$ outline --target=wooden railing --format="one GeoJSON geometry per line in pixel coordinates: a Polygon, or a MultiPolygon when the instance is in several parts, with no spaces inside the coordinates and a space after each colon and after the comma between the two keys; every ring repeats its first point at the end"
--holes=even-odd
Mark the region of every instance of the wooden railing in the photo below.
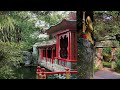
{"type": "Polygon", "coordinates": [[[72,60],[61,58],[56,57],[54,58],[58,60],[58,64],[62,66],[65,66],[66,68],[66,63],[69,62],[76,63],[78,61],[76,60],[72,60]],[[63,63],[65,64],[62,64],[63,63]]]}
{"type": "Polygon", "coordinates": [[[40,66],[37,66],[36,77],[36,79],[46,79],[48,75],[59,74],[66,74],[66,79],[70,79],[70,74],[77,74],[77,71],[70,71],[70,69],[68,68],[65,69],[65,71],[57,72],[45,72],[45,68],[41,68],[40,66]]]}
{"type": "Polygon", "coordinates": [[[61,58],[56,57],[52,58],[50,58],[42,57],[45,58],[46,62],[48,62],[48,61],[52,63],[53,65],[55,62],[55,60],[57,60],[59,65],[64,66],[66,66],[66,62],[70,62],[75,63],[78,61],[76,60],[72,60],[61,58]],[[61,63],[65,62],[64,63],[64,64],[61,63]]]}

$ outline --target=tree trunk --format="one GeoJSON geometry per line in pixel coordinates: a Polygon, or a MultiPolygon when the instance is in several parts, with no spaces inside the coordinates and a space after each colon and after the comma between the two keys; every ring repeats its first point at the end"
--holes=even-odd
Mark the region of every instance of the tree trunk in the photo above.
{"type": "Polygon", "coordinates": [[[78,79],[89,79],[93,78],[93,69],[94,63],[93,65],[94,57],[94,50],[93,46],[89,41],[82,38],[78,38],[78,56],[77,67],[78,75],[78,79]]]}

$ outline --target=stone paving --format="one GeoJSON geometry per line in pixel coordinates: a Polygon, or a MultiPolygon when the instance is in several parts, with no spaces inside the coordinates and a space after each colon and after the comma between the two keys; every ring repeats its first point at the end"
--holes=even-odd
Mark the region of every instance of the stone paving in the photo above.
{"type": "Polygon", "coordinates": [[[104,70],[100,70],[96,72],[95,71],[94,79],[120,79],[120,74],[115,72],[108,69],[102,69],[104,70]]]}

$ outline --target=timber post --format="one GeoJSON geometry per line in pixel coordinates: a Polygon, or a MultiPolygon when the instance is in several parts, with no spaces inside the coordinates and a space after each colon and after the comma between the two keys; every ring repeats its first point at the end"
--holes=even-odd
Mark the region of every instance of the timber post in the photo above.
{"type": "Polygon", "coordinates": [[[111,65],[111,69],[114,70],[115,66],[115,64],[116,54],[115,56],[116,48],[114,47],[112,47],[111,54],[112,61],[111,65]]]}
{"type": "Polygon", "coordinates": [[[41,79],[46,79],[45,68],[42,68],[41,71],[41,75],[40,73],[41,79]]]}
{"type": "Polygon", "coordinates": [[[37,66],[36,77],[36,79],[41,79],[39,78],[39,74],[41,71],[41,67],[39,66],[37,66]]]}
{"type": "Polygon", "coordinates": [[[66,79],[70,79],[70,69],[68,68],[64,69],[66,70],[66,79]]]}

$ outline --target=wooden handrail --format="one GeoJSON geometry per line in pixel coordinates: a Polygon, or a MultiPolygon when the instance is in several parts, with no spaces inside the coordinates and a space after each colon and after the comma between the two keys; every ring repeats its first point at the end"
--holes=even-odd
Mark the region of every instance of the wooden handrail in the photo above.
{"type": "MultiPolygon", "coordinates": [[[[62,58],[54,57],[53,60],[56,59],[68,62],[77,62],[77,60],[71,60],[62,58]]],[[[51,58],[46,58],[48,59],[53,59],[51,58]]],[[[45,58],[47,57],[43,57],[45,58]]]]}
{"type": "Polygon", "coordinates": [[[56,59],[68,62],[77,62],[77,60],[71,60],[62,58],[58,58],[56,59]]]}
{"type": "MultiPolygon", "coordinates": [[[[66,74],[66,71],[62,71],[60,72],[45,72],[43,73],[47,75],[58,74],[66,74]]],[[[75,71],[70,71],[71,74],[77,74],[79,72],[75,71]]]]}

